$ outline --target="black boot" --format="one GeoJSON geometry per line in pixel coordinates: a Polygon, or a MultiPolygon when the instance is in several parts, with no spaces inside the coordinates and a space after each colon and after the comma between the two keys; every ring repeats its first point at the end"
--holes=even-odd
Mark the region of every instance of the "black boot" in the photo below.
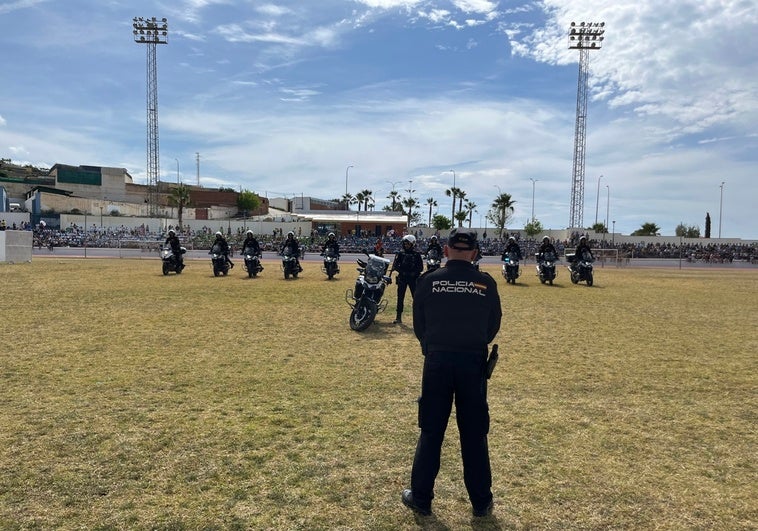
{"type": "Polygon", "coordinates": [[[401,324],[402,322],[401,315],[402,314],[398,313],[394,322],[392,323],[397,324],[401,324]]]}

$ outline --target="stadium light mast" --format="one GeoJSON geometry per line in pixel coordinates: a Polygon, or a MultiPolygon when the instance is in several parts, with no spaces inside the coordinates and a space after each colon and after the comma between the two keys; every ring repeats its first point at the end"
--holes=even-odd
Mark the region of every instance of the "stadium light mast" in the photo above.
{"type": "Polygon", "coordinates": [[[569,32],[569,49],[578,49],[580,54],[577,97],[573,165],[569,228],[580,228],[584,227],[583,218],[586,136],[587,101],[588,89],[589,67],[589,51],[601,49],[603,38],[605,22],[594,23],[590,22],[571,22],[569,32]]]}
{"type": "Polygon", "coordinates": [[[147,127],[147,183],[148,187],[147,200],[150,217],[156,217],[158,212],[157,195],[157,188],[160,175],[158,117],[157,90],[157,73],[156,44],[168,44],[168,31],[167,18],[159,19],[153,18],[133,17],[133,33],[135,43],[147,44],[146,93],[147,127]]]}

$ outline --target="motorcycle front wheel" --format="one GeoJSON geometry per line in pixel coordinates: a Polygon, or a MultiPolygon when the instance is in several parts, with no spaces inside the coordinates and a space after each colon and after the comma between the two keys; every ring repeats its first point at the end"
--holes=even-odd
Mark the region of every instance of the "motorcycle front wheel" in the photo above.
{"type": "Polygon", "coordinates": [[[169,265],[165,262],[162,265],[162,269],[163,275],[168,275],[170,271],[169,265]]]}
{"type": "Polygon", "coordinates": [[[372,301],[364,299],[361,299],[354,307],[350,315],[350,326],[353,331],[363,331],[373,322],[378,310],[377,305],[372,301]]]}
{"type": "Polygon", "coordinates": [[[592,286],[593,284],[593,273],[591,272],[589,273],[588,273],[586,281],[587,282],[587,286],[592,286]]]}

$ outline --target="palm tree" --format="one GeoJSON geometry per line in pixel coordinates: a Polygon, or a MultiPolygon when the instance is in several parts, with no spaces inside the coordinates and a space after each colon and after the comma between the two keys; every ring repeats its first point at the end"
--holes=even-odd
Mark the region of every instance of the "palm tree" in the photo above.
{"type": "Polygon", "coordinates": [[[364,198],[363,192],[359,192],[355,195],[354,200],[354,202],[357,203],[358,207],[358,212],[360,212],[362,204],[363,204],[364,198]]]}
{"type": "Polygon", "coordinates": [[[513,214],[516,201],[512,200],[511,194],[502,193],[496,197],[491,206],[493,210],[488,211],[487,218],[499,229],[499,237],[502,238],[503,231],[511,215],[513,214]]]}
{"type": "Polygon", "coordinates": [[[446,196],[452,197],[452,201],[451,222],[455,221],[455,207],[456,199],[460,190],[460,189],[456,187],[452,187],[445,191],[446,196]]]}
{"type": "Polygon", "coordinates": [[[350,210],[349,205],[353,203],[354,203],[355,199],[350,193],[345,193],[340,200],[344,206],[346,210],[350,210]]]}
{"type": "Polygon", "coordinates": [[[407,197],[402,200],[402,205],[405,209],[405,213],[407,217],[407,226],[410,230],[411,220],[414,219],[413,208],[417,206],[418,204],[417,200],[412,197],[407,197]]]}
{"type": "Polygon", "coordinates": [[[390,211],[397,211],[397,205],[399,201],[399,199],[400,193],[395,190],[391,190],[386,198],[391,199],[392,202],[390,211]]]}
{"type": "Polygon", "coordinates": [[[458,212],[464,211],[463,210],[463,202],[466,195],[466,194],[463,190],[459,190],[458,192],[459,202],[458,212]]]}
{"type": "Polygon", "coordinates": [[[182,227],[183,211],[184,207],[190,204],[190,187],[182,183],[171,189],[171,191],[168,200],[170,204],[177,207],[178,217],[178,223],[180,228],[182,227]]]}
{"type": "Polygon", "coordinates": [[[368,211],[368,206],[372,199],[373,194],[372,190],[366,189],[365,189],[360,192],[363,197],[363,201],[364,211],[368,211]]]}
{"type": "Polygon", "coordinates": [[[466,210],[465,210],[468,216],[468,227],[471,228],[472,222],[472,218],[473,214],[476,210],[477,204],[469,200],[466,200],[465,203],[466,210]]]}
{"type": "Polygon", "coordinates": [[[429,207],[429,218],[428,224],[430,228],[431,226],[432,212],[432,208],[437,206],[438,204],[436,200],[432,197],[428,197],[430,198],[427,198],[426,203],[429,207]]]}
{"type": "Polygon", "coordinates": [[[455,218],[458,222],[458,227],[462,227],[463,223],[466,219],[468,215],[467,212],[463,211],[464,210],[460,210],[455,214],[455,218]]]}

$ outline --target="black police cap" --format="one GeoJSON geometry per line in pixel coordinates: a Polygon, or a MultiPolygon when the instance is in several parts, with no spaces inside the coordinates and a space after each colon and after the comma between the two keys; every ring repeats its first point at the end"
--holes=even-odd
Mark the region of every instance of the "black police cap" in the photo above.
{"type": "Polygon", "coordinates": [[[477,248],[477,233],[474,231],[461,228],[459,229],[453,229],[450,234],[447,245],[450,247],[461,250],[473,250],[477,248]]]}

